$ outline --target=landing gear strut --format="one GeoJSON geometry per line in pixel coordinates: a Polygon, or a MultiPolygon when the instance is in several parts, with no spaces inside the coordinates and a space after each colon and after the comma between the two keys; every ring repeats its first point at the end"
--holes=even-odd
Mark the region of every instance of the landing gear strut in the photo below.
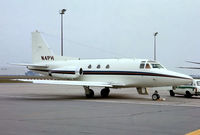
{"type": "Polygon", "coordinates": [[[152,100],[155,100],[153,101],[160,99],[160,94],[159,96],[158,91],[155,91],[153,95],[152,96],[152,100]]]}
{"type": "Polygon", "coordinates": [[[105,98],[106,96],[107,98],[110,92],[110,89],[106,87],[107,88],[102,89],[101,92],[101,97],[105,98]]]}
{"type": "Polygon", "coordinates": [[[88,87],[90,86],[84,86],[85,92],[85,96],[88,98],[93,98],[94,96],[94,91],[93,90],[88,87]]]}

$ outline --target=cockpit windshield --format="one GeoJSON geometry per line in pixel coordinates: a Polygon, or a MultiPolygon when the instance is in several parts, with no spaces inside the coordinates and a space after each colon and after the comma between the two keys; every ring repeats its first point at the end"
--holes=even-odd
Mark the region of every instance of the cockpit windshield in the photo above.
{"type": "Polygon", "coordinates": [[[157,69],[165,68],[163,66],[158,63],[154,61],[147,61],[151,64],[152,68],[159,68],[157,69]]]}
{"type": "Polygon", "coordinates": [[[159,64],[151,64],[152,66],[152,68],[164,68],[159,64]]]}
{"type": "Polygon", "coordinates": [[[158,63],[154,61],[141,61],[140,65],[140,69],[145,69],[143,68],[148,69],[155,68],[160,69],[165,68],[163,66],[158,63]]]}

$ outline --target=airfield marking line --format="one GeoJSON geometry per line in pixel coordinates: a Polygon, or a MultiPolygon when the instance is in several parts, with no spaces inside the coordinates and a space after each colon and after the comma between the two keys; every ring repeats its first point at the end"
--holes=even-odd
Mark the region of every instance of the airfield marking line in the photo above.
{"type": "Polygon", "coordinates": [[[200,135],[200,129],[193,131],[186,134],[184,135],[200,135]]]}

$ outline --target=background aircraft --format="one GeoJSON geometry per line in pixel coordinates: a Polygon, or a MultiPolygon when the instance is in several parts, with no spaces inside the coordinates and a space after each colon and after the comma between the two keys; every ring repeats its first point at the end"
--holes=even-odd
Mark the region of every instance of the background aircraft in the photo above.
{"type": "MultiPolygon", "coordinates": [[[[200,67],[180,67],[178,68],[191,69],[200,69],[200,67]]],[[[199,64],[200,66],[200,63],[199,62],[187,61],[186,62],[195,64],[199,64]]]]}

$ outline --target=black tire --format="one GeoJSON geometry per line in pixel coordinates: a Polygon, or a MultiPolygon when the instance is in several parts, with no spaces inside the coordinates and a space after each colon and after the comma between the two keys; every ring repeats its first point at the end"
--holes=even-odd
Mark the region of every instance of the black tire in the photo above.
{"type": "Polygon", "coordinates": [[[174,91],[172,90],[168,91],[170,92],[170,96],[174,97],[175,95],[174,91]]]}
{"type": "Polygon", "coordinates": [[[192,97],[192,94],[188,91],[186,91],[185,97],[190,98],[192,97]]]}
{"type": "Polygon", "coordinates": [[[87,98],[93,98],[94,96],[94,91],[91,89],[89,89],[89,93],[87,94],[86,95],[87,98]]]}
{"type": "Polygon", "coordinates": [[[155,94],[152,95],[152,100],[155,100],[153,101],[160,99],[160,95],[155,93],[155,94]]]}
{"type": "Polygon", "coordinates": [[[109,93],[110,93],[110,89],[109,88],[105,88],[101,90],[101,97],[105,98],[108,97],[109,93]]]}

